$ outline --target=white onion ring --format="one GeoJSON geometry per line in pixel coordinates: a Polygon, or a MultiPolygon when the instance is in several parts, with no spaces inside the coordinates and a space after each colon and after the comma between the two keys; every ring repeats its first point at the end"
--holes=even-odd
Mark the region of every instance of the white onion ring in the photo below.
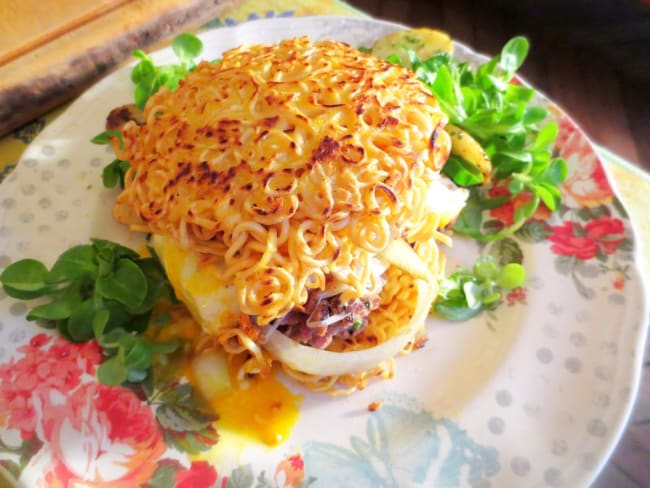
{"type": "Polygon", "coordinates": [[[307,320],[306,323],[307,327],[312,328],[317,328],[332,325],[346,318],[351,313],[347,312],[343,312],[330,316],[322,320],[317,321],[313,321],[307,320]]]}
{"type": "Polygon", "coordinates": [[[406,326],[403,333],[388,340],[376,346],[360,350],[344,352],[338,352],[323,350],[303,345],[280,333],[275,333],[269,336],[263,347],[275,359],[294,369],[305,373],[322,376],[337,376],[357,373],[369,370],[386,360],[395,356],[402,350],[424,323],[436,293],[436,286],[429,282],[419,279],[414,282],[418,290],[416,306],[411,320],[406,326]]]}

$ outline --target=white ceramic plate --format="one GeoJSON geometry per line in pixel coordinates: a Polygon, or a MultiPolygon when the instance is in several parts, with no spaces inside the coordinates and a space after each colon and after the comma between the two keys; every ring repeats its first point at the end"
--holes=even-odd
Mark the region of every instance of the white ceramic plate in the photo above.
{"type": "MultiPolygon", "coordinates": [[[[517,241],[529,276],[526,288],[510,295],[496,315],[454,325],[430,320],[426,348],[398,359],[395,379],[371,383],[367,389],[344,398],[307,393],[292,437],[276,449],[218,444],[210,452],[207,464],[170,447],[153,411],[128,390],[100,386],[92,375],[99,359],[96,347],[72,345],[43,334],[43,330],[24,320],[26,305],[0,294],[0,463],[26,486],[134,486],[138,484],[235,487],[310,486],[390,487],[395,486],[525,486],[576,487],[589,485],[608,458],[625,425],[638,386],[647,313],[646,295],[635,259],[636,237],[590,143],[567,116],[542,98],[562,127],[556,150],[569,162],[570,175],[563,188],[565,210],[517,241]],[[366,408],[371,401],[383,401],[383,407],[371,414],[366,408]]],[[[32,257],[50,264],[62,251],[95,235],[134,245],[139,241],[111,220],[111,206],[116,192],[101,188],[101,168],[113,158],[107,148],[91,144],[88,139],[102,130],[109,109],[132,100],[128,67],[111,75],[85,93],[31,144],[17,168],[0,187],[0,268],[19,258],[32,257]]],[[[247,42],[272,42],[306,33],[315,39],[329,37],[356,45],[371,45],[374,39],[400,27],[391,23],[350,18],[316,17],[254,21],[236,27],[216,29],[203,35],[206,58],[218,57],[223,50],[247,42]]],[[[471,263],[478,252],[475,245],[459,241],[449,253],[451,262],[471,263]]],[[[477,61],[482,58],[459,45],[455,56],[477,61]]],[[[156,54],[158,60],[172,60],[169,49],[156,54]]]]}

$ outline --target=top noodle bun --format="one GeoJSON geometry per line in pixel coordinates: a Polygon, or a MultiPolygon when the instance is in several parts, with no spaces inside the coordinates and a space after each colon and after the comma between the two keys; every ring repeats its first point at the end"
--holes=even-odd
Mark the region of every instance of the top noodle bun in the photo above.
{"type": "Polygon", "coordinates": [[[427,205],[427,196],[450,152],[449,138],[443,129],[447,121],[436,101],[409,70],[376,58],[340,42],[302,37],[270,45],[246,45],[225,52],[220,63],[201,62],[172,93],[164,87],[147,101],[143,126],[131,121],[123,127],[124,148],[115,147],[118,157],[132,164],[114,210],[116,219],[138,230],[169,236],[186,248],[210,257],[224,276],[235,284],[242,312],[256,317],[261,326],[305,303],[309,288],[325,289],[326,283],[336,282],[343,301],[364,296],[373,277],[373,262],[393,239],[403,239],[424,255],[426,246],[418,250],[418,244],[433,240],[439,227],[438,217],[427,205]]]}

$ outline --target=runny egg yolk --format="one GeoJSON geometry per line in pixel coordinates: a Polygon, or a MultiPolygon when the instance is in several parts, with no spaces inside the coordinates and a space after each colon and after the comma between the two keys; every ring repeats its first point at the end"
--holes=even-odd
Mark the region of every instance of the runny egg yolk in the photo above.
{"type": "MultiPolygon", "coordinates": [[[[288,438],[299,418],[299,409],[303,396],[292,393],[276,376],[273,369],[267,376],[246,378],[243,382],[238,377],[238,372],[244,359],[242,355],[227,358],[223,351],[216,349],[208,349],[194,355],[183,359],[183,364],[176,367],[179,374],[184,375],[200,396],[206,401],[210,408],[218,417],[215,426],[220,435],[229,434],[228,438],[235,437],[244,442],[258,442],[270,446],[278,445],[288,438]]],[[[203,334],[200,327],[184,307],[159,307],[154,313],[154,322],[158,316],[165,316],[169,322],[164,325],[151,327],[147,333],[153,341],[168,341],[176,339],[193,342],[203,334]]]]}
{"type": "MultiPolygon", "coordinates": [[[[271,446],[277,445],[288,438],[299,417],[299,407],[302,397],[294,394],[278,380],[273,372],[263,377],[257,376],[239,381],[238,372],[245,358],[241,355],[228,358],[224,352],[216,348],[210,348],[199,352],[187,358],[182,371],[197,391],[209,404],[218,417],[215,427],[222,434],[234,434],[242,440],[259,442],[271,446]]],[[[229,317],[236,317],[237,308],[233,306],[234,288],[226,285],[211,266],[202,266],[197,256],[182,249],[170,239],[157,236],[152,241],[177,296],[184,302],[185,307],[175,306],[172,311],[159,310],[169,316],[168,323],[161,327],[156,327],[156,340],[165,341],[175,339],[194,342],[205,334],[216,335],[229,317]]]]}
{"type": "Polygon", "coordinates": [[[190,381],[208,402],[219,417],[216,426],[220,433],[228,432],[249,440],[260,442],[270,446],[280,444],[288,438],[299,417],[299,407],[302,397],[294,394],[276,378],[274,374],[269,374],[263,377],[254,377],[241,382],[236,375],[242,362],[242,358],[234,357],[228,362],[221,351],[209,350],[202,353],[191,361],[189,377],[190,381]]]}
{"type": "Polygon", "coordinates": [[[299,404],[303,397],[293,394],[280,382],[272,375],[255,380],[245,388],[237,386],[224,396],[216,399],[213,403],[214,408],[220,416],[219,425],[223,428],[247,438],[260,441],[267,445],[272,446],[282,443],[289,437],[299,417],[299,404]]]}

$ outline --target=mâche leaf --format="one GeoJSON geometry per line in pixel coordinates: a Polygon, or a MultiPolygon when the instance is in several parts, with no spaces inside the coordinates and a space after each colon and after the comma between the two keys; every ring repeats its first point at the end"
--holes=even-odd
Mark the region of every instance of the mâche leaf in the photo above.
{"type": "Polygon", "coordinates": [[[474,165],[459,157],[451,155],[441,172],[454,181],[457,185],[467,187],[473,186],[479,184],[483,181],[483,175],[479,169],[474,165]]]}
{"type": "Polygon", "coordinates": [[[115,159],[103,168],[102,175],[102,182],[105,188],[115,188],[119,183],[120,188],[124,188],[124,184],[126,173],[130,167],[130,162],[118,159],[115,159]]]}
{"type": "Polygon", "coordinates": [[[174,38],[172,42],[172,48],[180,63],[165,65],[155,65],[152,58],[140,50],[135,50],[132,55],[140,60],[131,72],[131,79],[135,85],[134,92],[135,103],[138,108],[143,109],[148,99],[163,86],[167,86],[172,91],[178,88],[179,83],[195,65],[195,60],[201,54],[203,47],[202,41],[192,34],[184,33],[174,38]]]}
{"type": "Polygon", "coordinates": [[[55,320],[68,319],[82,303],[81,295],[82,280],[76,280],[61,292],[55,301],[35,307],[31,310],[27,316],[27,320],[55,320]]]}
{"type": "Polygon", "coordinates": [[[57,260],[48,274],[47,278],[48,282],[53,283],[75,280],[84,276],[93,277],[97,275],[98,268],[95,261],[96,251],[92,245],[79,245],[66,250],[57,260]]]}
{"type": "Polygon", "coordinates": [[[28,299],[37,297],[47,293],[50,289],[49,282],[47,281],[48,271],[44,264],[34,259],[23,259],[9,265],[0,275],[0,280],[7,294],[13,298],[24,299],[28,299]]]}
{"type": "Polygon", "coordinates": [[[96,135],[92,138],[90,142],[100,145],[106,145],[111,143],[111,138],[115,137],[118,140],[120,149],[123,149],[124,143],[122,132],[119,130],[106,130],[96,135]]]}
{"type": "Polygon", "coordinates": [[[432,307],[434,313],[447,320],[454,321],[464,321],[476,316],[485,311],[493,310],[498,307],[505,291],[517,288],[524,284],[526,273],[522,265],[518,263],[509,263],[502,266],[494,256],[484,255],[478,258],[471,269],[460,268],[440,282],[439,294],[432,307]]]}
{"type": "Polygon", "coordinates": [[[93,324],[95,309],[92,297],[88,298],[75,308],[68,320],[66,329],[67,333],[72,339],[75,342],[81,342],[89,340],[94,337],[93,324]]]}
{"type": "Polygon", "coordinates": [[[102,362],[97,371],[97,378],[103,383],[110,386],[117,386],[127,381],[128,375],[128,368],[124,363],[123,359],[118,356],[114,356],[102,362]]]}
{"type": "MultiPolygon", "coordinates": [[[[566,178],[565,163],[552,155],[552,148],[558,133],[556,122],[547,122],[548,110],[534,105],[534,89],[512,79],[528,55],[529,43],[524,37],[515,37],[506,43],[499,54],[476,68],[450,58],[445,52],[422,60],[413,49],[406,48],[411,68],[437,99],[443,112],[449,116],[451,123],[464,130],[484,148],[492,163],[492,185],[502,180],[511,193],[503,197],[502,206],[525,190],[534,196],[524,208],[519,208],[513,223],[494,232],[484,233],[485,213],[493,204],[488,185],[478,186],[478,171],[472,170],[469,164],[451,156],[442,171],[458,185],[470,188],[472,198],[455,223],[454,230],[475,239],[488,241],[502,238],[515,232],[534,214],[538,206],[543,204],[553,211],[558,207],[560,194],[557,188],[566,178]]],[[[396,54],[387,60],[401,63],[401,58],[396,54]]]]}
{"type": "Polygon", "coordinates": [[[187,64],[193,64],[195,58],[198,58],[202,52],[203,48],[202,42],[194,35],[187,33],[182,33],[174,38],[171,45],[174,52],[180,61],[187,64]]]}
{"type": "Polygon", "coordinates": [[[528,54],[529,44],[525,38],[521,37],[516,37],[509,40],[504,46],[499,57],[499,66],[507,73],[511,74],[515,72],[520,68],[528,54]]]}
{"type": "Polygon", "coordinates": [[[180,346],[178,340],[155,344],[142,335],[149,323],[153,307],[162,300],[170,302],[174,301],[173,291],[156,257],[142,257],[134,251],[117,243],[101,239],[92,239],[91,243],[75,246],[62,253],[49,270],[42,262],[32,259],[25,259],[9,265],[0,276],[0,282],[8,295],[21,299],[47,297],[50,301],[36,306],[27,313],[27,319],[41,322],[46,327],[56,326],[61,335],[73,342],[82,342],[95,338],[102,347],[106,358],[97,372],[99,379],[107,384],[113,385],[128,381],[137,383],[147,378],[154,354],[170,354],[180,346]]]}
{"type": "Polygon", "coordinates": [[[122,257],[117,263],[113,272],[107,275],[99,277],[95,284],[97,293],[105,298],[117,301],[131,308],[139,306],[143,301],[147,294],[147,288],[148,286],[146,278],[139,266],[133,261],[122,257]]]}

